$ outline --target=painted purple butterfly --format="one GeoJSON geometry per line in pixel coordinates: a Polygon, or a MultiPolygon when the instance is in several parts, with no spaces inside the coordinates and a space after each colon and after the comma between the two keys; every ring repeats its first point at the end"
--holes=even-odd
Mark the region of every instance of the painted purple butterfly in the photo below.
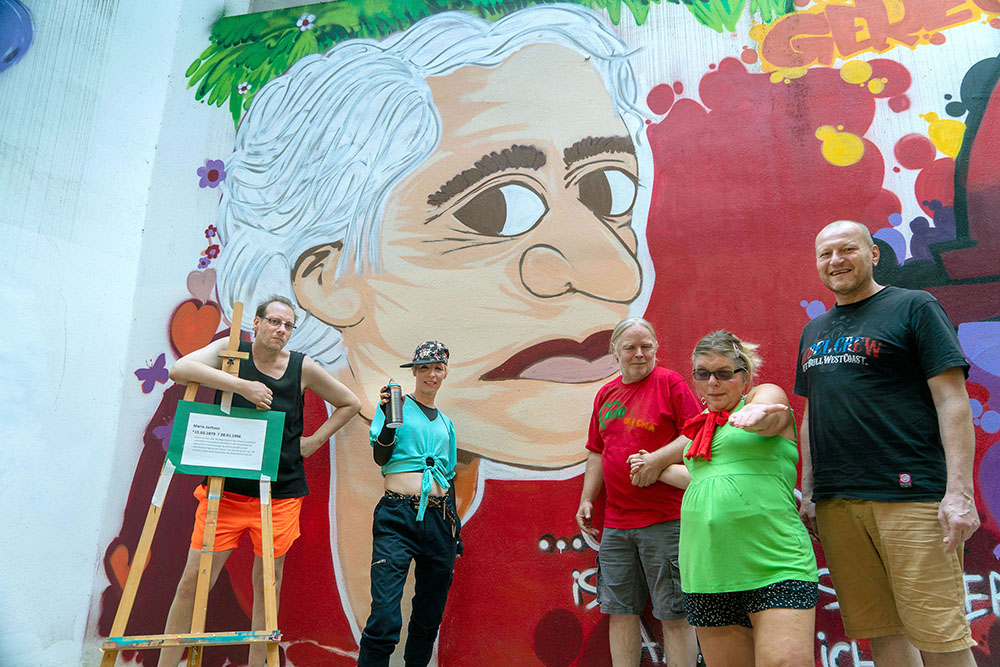
{"type": "Polygon", "coordinates": [[[156,361],[146,368],[141,368],[134,371],[136,376],[142,383],[141,390],[147,394],[151,392],[157,382],[162,384],[166,383],[168,376],[168,372],[165,366],[165,353],[161,353],[157,358],[156,361]]]}
{"type": "Polygon", "coordinates": [[[171,435],[173,423],[173,419],[172,416],[166,424],[156,427],[152,431],[152,433],[155,438],[160,441],[165,452],[168,448],[169,440],[171,435]]]}

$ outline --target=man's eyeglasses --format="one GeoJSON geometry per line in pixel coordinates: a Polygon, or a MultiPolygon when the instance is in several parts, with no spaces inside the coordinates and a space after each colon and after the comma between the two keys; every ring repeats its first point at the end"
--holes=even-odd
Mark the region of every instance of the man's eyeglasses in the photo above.
{"type": "Polygon", "coordinates": [[[727,369],[723,369],[711,371],[702,369],[697,369],[692,372],[694,379],[701,381],[708,381],[713,374],[718,381],[723,382],[731,380],[737,373],[743,372],[747,369],[741,368],[733,370],[727,369]]]}
{"type": "Polygon", "coordinates": [[[267,321],[273,326],[277,327],[281,326],[289,333],[293,331],[296,327],[292,322],[288,322],[278,319],[266,316],[262,316],[261,320],[262,319],[267,321]]]}

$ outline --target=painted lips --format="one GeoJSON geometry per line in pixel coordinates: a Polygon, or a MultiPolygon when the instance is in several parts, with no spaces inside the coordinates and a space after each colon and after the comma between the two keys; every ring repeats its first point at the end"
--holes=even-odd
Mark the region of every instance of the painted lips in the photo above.
{"type": "Polygon", "coordinates": [[[611,331],[600,331],[579,342],[569,339],[555,339],[536,344],[517,353],[497,367],[480,376],[482,380],[532,379],[564,383],[589,383],[609,377],[619,371],[618,362],[608,353],[611,331]]]}

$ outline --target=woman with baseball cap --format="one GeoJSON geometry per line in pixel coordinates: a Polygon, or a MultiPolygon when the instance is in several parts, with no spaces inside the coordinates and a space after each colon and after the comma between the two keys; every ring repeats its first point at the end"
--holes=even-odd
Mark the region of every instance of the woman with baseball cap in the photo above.
{"type": "Polygon", "coordinates": [[[411,560],[415,562],[415,590],[404,655],[406,665],[425,665],[429,663],[451,583],[455,558],[461,552],[460,529],[451,482],[456,467],[456,439],[454,425],[435,405],[437,394],[448,373],[449,349],[440,341],[427,341],[417,346],[412,361],[401,366],[412,370],[415,381],[414,391],[403,398],[402,425],[394,428],[387,423],[386,412],[390,397],[388,387],[381,388],[381,409],[375,412],[370,431],[375,462],[382,466],[385,491],[374,512],[371,576],[372,607],[360,643],[358,667],[388,666],[390,656],[399,640],[402,623],[400,604],[411,560]]]}

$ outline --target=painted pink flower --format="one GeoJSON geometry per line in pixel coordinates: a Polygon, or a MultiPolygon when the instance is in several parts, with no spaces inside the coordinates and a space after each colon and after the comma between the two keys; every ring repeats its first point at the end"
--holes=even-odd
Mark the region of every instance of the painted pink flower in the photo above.
{"type": "Polygon", "coordinates": [[[205,256],[210,259],[214,259],[218,257],[220,250],[220,246],[217,244],[213,244],[208,246],[205,251],[205,256]]]}
{"type": "Polygon", "coordinates": [[[200,178],[199,187],[204,188],[208,187],[215,188],[226,178],[226,173],[223,160],[207,159],[204,166],[197,168],[197,174],[200,178]]]}
{"type": "Polygon", "coordinates": [[[204,233],[205,233],[206,238],[210,239],[214,238],[217,234],[217,228],[213,225],[210,224],[206,229],[204,233]]]}
{"type": "Polygon", "coordinates": [[[251,83],[244,81],[237,85],[237,92],[241,95],[245,95],[252,87],[251,83]]]}
{"type": "Polygon", "coordinates": [[[314,27],[315,15],[311,14],[303,14],[297,22],[297,26],[299,27],[300,31],[304,31],[312,29],[314,27]]]}

